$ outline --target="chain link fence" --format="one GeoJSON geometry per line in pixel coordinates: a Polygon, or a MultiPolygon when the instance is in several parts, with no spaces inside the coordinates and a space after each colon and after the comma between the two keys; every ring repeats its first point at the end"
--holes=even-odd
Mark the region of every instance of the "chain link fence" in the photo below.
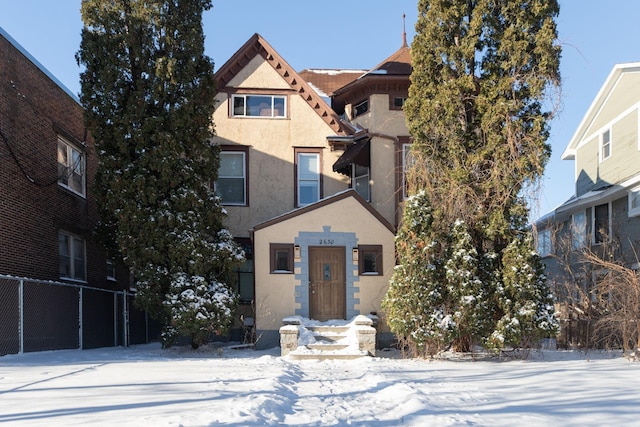
{"type": "Polygon", "coordinates": [[[0,275],[0,355],[39,351],[70,349],[82,349],[147,343],[156,340],[159,334],[160,327],[143,312],[133,306],[133,294],[127,291],[116,291],[96,288],[80,285],[0,275]]]}

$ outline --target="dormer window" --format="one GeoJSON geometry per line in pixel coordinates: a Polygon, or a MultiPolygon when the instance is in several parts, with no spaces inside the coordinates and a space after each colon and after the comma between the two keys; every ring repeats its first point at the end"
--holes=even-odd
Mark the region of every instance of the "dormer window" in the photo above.
{"type": "Polygon", "coordinates": [[[397,97],[393,97],[393,101],[392,108],[394,110],[402,110],[407,99],[407,97],[401,97],[395,96],[397,97]]]}
{"type": "Polygon", "coordinates": [[[370,110],[369,109],[368,99],[366,99],[354,105],[353,110],[353,116],[354,118],[366,113],[370,110]]]}
{"type": "Polygon", "coordinates": [[[286,97],[273,95],[238,95],[232,95],[232,109],[231,113],[233,117],[249,117],[272,118],[282,118],[286,117],[286,97]]]}
{"type": "Polygon", "coordinates": [[[611,156],[611,133],[610,129],[607,129],[601,136],[601,161],[605,160],[611,156]]]}

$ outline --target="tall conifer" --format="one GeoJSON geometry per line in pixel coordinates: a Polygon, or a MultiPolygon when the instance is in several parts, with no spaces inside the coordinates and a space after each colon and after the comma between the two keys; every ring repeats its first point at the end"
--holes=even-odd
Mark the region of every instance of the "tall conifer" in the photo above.
{"type": "MultiPolygon", "coordinates": [[[[560,11],[556,0],[419,0],[415,39],[411,45],[413,68],[409,97],[404,108],[409,129],[414,141],[411,152],[410,193],[425,192],[433,217],[427,241],[444,242],[418,254],[411,246],[398,244],[399,259],[417,257],[435,258],[445,271],[437,276],[444,277],[437,292],[450,298],[441,304],[456,323],[452,343],[458,349],[469,349],[473,343],[498,344],[496,319],[501,319],[510,305],[500,299],[517,298],[522,294],[502,285],[503,273],[516,267],[511,262],[525,262],[533,258],[503,257],[505,249],[514,241],[531,246],[531,240],[523,238],[529,231],[526,226],[528,211],[522,191],[540,179],[550,155],[550,147],[547,142],[553,105],[548,103],[560,81],[559,66],[560,56],[555,19],[560,11]]],[[[543,289],[529,294],[548,298],[545,280],[528,280],[543,289]]],[[[415,227],[415,221],[406,210],[401,229],[415,227]]],[[[402,301],[393,285],[397,279],[392,282],[387,300],[402,301]]],[[[533,304],[541,310],[549,311],[549,304],[533,304]]],[[[522,269],[541,275],[539,268],[522,269]]],[[[553,325],[544,323],[548,333],[553,331],[553,325]]],[[[406,269],[398,268],[395,275],[401,275],[406,269]]],[[[545,318],[549,317],[538,312],[534,317],[545,318]]]]}
{"type": "Polygon", "coordinates": [[[223,330],[229,323],[229,307],[234,301],[232,294],[226,290],[235,268],[243,255],[222,224],[224,212],[211,188],[211,183],[216,179],[219,160],[217,148],[211,144],[213,129],[212,117],[216,91],[212,62],[204,53],[202,14],[211,7],[211,0],[82,0],[81,10],[84,26],[77,61],[85,67],[81,77],[81,101],[86,110],[86,122],[95,139],[99,162],[95,192],[102,218],[101,232],[118,252],[137,280],[137,301],[154,315],[170,321],[177,330],[191,335],[196,346],[206,339],[207,332],[223,330]],[[179,301],[181,296],[191,302],[179,301]]]}

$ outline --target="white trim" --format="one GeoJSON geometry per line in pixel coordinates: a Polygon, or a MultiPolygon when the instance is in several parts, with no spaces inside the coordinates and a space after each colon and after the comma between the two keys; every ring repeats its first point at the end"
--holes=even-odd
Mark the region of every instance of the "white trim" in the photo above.
{"type": "Polygon", "coordinates": [[[628,203],[628,217],[633,217],[640,216],[640,186],[636,186],[636,187],[629,189],[627,193],[628,203]],[[633,194],[637,192],[638,198],[638,206],[632,208],[633,194]]]}
{"type": "Polygon", "coordinates": [[[62,165],[69,170],[65,173],[67,176],[67,183],[61,183],[62,175],[58,175],[58,185],[86,199],[86,177],[87,173],[86,168],[86,155],[84,151],[58,134],[56,149],[56,164],[58,165],[62,164],[58,158],[58,146],[61,142],[66,148],[67,164],[62,165]],[[72,164],[73,151],[78,153],[80,157],[79,161],[81,170],[81,191],[79,191],[71,185],[69,185],[69,180],[73,177],[73,172],[76,168],[76,164],[72,164]]]}
{"type": "Polygon", "coordinates": [[[612,157],[612,153],[613,145],[612,143],[613,139],[612,131],[612,127],[608,127],[600,133],[599,142],[599,163],[601,163],[608,159],[612,157]],[[607,143],[608,147],[608,154],[605,158],[604,150],[605,146],[604,141],[604,136],[608,133],[608,139],[607,143]]]}
{"type": "Polygon", "coordinates": [[[588,123],[592,122],[601,110],[613,90],[624,73],[635,72],[640,71],[640,62],[626,63],[616,64],[611,71],[590,105],[561,156],[562,160],[575,160],[575,156],[580,143],[587,139],[584,137],[585,127],[588,123]]]}

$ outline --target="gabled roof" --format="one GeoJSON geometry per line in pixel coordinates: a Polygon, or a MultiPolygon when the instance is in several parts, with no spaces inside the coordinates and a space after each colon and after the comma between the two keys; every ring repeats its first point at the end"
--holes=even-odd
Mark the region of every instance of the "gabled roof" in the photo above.
{"type": "Polygon", "coordinates": [[[590,125],[596,118],[616,86],[621,77],[624,73],[635,72],[640,72],[640,62],[624,63],[615,65],[596,96],[593,101],[561,156],[562,160],[575,160],[575,156],[577,148],[580,143],[587,135],[585,135],[590,125]]]}
{"type": "Polygon", "coordinates": [[[274,225],[322,207],[333,204],[350,197],[354,198],[358,202],[378,220],[383,225],[393,234],[396,232],[393,226],[376,210],[367,202],[354,190],[351,188],[320,200],[316,202],[293,210],[254,226],[251,233],[274,225]]]}
{"type": "Polygon", "coordinates": [[[351,134],[355,131],[348,123],[341,121],[339,117],[314,89],[276,52],[262,36],[256,33],[215,73],[218,89],[224,89],[237,73],[241,71],[255,56],[261,55],[273,68],[313,109],[331,128],[335,133],[344,135],[351,134]]]}

